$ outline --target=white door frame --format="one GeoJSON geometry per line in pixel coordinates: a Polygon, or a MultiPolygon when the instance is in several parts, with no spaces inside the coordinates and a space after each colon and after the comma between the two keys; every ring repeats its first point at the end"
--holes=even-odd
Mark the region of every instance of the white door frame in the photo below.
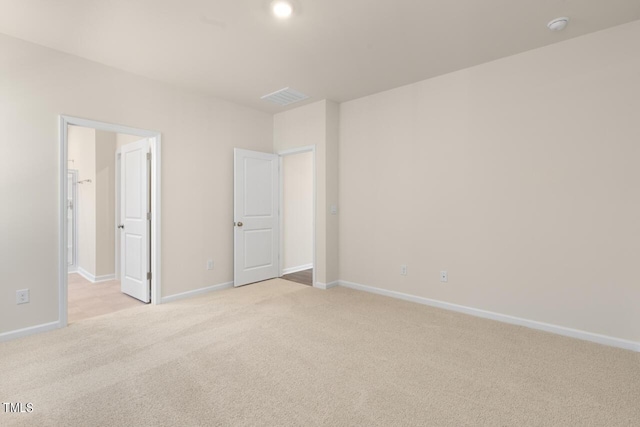
{"type": "MultiPolygon", "coordinates": [[[[116,197],[115,204],[115,214],[114,216],[116,225],[121,224],[120,219],[120,206],[121,200],[120,177],[121,169],[120,171],[121,149],[118,147],[115,154],[115,193],[116,197]]],[[[114,231],[115,235],[114,243],[115,242],[114,254],[115,258],[115,274],[117,279],[120,280],[120,238],[121,236],[120,229],[116,227],[114,231]]]]}
{"type": "Polygon", "coordinates": [[[74,125],[103,131],[140,136],[142,138],[150,138],[151,142],[151,238],[152,242],[151,251],[151,304],[161,304],[161,164],[161,132],[135,128],[75,117],[60,114],[59,119],[60,175],[59,202],[59,327],[67,327],[68,319],[67,313],[68,297],[67,264],[67,224],[66,215],[68,156],[68,125],[74,125]]]}
{"type": "Polygon", "coordinates": [[[313,265],[312,276],[312,285],[316,287],[316,232],[316,196],[317,192],[316,177],[316,145],[311,145],[278,151],[276,154],[279,156],[279,184],[280,202],[279,210],[280,232],[279,277],[283,276],[284,264],[284,230],[283,217],[282,213],[284,209],[283,203],[284,199],[283,186],[283,157],[291,155],[299,154],[308,152],[312,152],[312,211],[312,225],[313,229],[312,238],[312,261],[313,265]]]}

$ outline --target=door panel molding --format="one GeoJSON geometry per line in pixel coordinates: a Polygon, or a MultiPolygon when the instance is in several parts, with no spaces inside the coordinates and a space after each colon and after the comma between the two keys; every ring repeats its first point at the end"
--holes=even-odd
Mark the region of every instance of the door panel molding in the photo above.
{"type": "Polygon", "coordinates": [[[234,286],[240,286],[277,277],[279,272],[280,239],[279,198],[279,157],[273,154],[235,148],[234,153],[234,286]]]}
{"type": "Polygon", "coordinates": [[[148,217],[149,208],[149,178],[148,174],[149,162],[150,142],[147,137],[138,141],[121,146],[120,171],[121,175],[120,184],[120,238],[121,250],[120,255],[121,277],[121,291],[146,303],[150,302],[149,274],[150,270],[149,245],[150,241],[148,217]]]}

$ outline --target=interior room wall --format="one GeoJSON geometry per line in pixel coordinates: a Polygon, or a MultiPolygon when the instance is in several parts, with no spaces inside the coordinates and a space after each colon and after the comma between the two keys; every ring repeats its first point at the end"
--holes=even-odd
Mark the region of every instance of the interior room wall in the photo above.
{"type": "Polygon", "coordinates": [[[124,145],[135,142],[140,140],[141,138],[140,136],[130,135],[117,133],[116,136],[116,149],[119,149],[124,145]]]}
{"type": "Polygon", "coordinates": [[[77,185],[77,192],[76,209],[78,234],[78,270],[86,275],[96,276],[96,153],[96,130],[75,126],[70,126],[68,130],[68,158],[74,162],[69,162],[69,167],[78,170],[78,181],[91,180],[77,185]]]}
{"type": "Polygon", "coordinates": [[[339,140],[340,104],[329,101],[326,105],[325,135],[326,141],[326,174],[325,179],[326,191],[325,212],[327,212],[326,221],[326,283],[331,284],[337,284],[339,277],[339,214],[340,210],[339,203],[339,140]],[[336,209],[335,213],[331,211],[333,205],[336,209]]]}
{"type": "Polygon", "coordinates": [[[77,213],[78,217],[78,262],[79,272],[91,280],[100,280],[115,273],[115,158],[116,134],[77,126],[69,126],[68,133],[68,158],[73,160],[70,164],[79,171],[78,180],[92,180],[78,185],[77,213]]]}
{"type": "Polygon", "coordinates": [[[635,22],[342,104],[340,111],[340,278],[347,281],[628,340],[640,342],[640,271],[637,267],[640,256],[640,166],[640,83],[640,22],[635,22]],[[439,282],[439,271],[448,270],[448,283],[439,282]],[[408,276],[400,276],[400,265],[408,265],[408,276]]]}
{"type": "Polygon", "coordinates": [[[323,100],[283,112],[275,115],[273,119],[273,148],[275,152],[308,146],[316,146],[316,223],[315,232],[316,252],[315,279],[317,285],[322,286],[336,283],[338,270],[337,260],[338,246],[338,223],[336,215],[330,215],[330,206],[338,204],[337,171],[338,167],[339,105],[333,101],[323,100]]]}
{"type": "Polygon", "coordinates": [[[96,150],[96,179],[95,183],[96,193],[96,276],[102,277],[115,275],[115,201],[116,197],[115,186],[115,169],[116,133],[101,131],[96,131],[96,140],[95,144],[96,150]]]}
{"type": "Polygon", "coordinates": [[[3,200],[21,201],[10,208],[2,203],[0,208],[0,333],[51,323],[58,321],[59,227],[59,152],[58,131],[59,115],[63,114],[162,132],[162,296],[168,296],[233,281],[233,208],[233,147],[270,152],[273,148],[273,120],[271,115],[212,97],[187,91],[0,34],[0,139],[12,143],[0,144],[0,178],[3,200]],[[30,288],[30,304],[15,305],[15,291],[30,288]],[[206,259],[214,259],[215,269],[206,271],[206,259]],[[39,268],[33,268],[35,259],[39,268]]]}
{"type": "Polygon", "coordinates": [[[299,270],[312,264],[313,259],[313,155],[310,151],[283,157],[282,164],[283,202],[282,222],[283,226],[283,267],[285,271],[294,269],[299,270]]]}

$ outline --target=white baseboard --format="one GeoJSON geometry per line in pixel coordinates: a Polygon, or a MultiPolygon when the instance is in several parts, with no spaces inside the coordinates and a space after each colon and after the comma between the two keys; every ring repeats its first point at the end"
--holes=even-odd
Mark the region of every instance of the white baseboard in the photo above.
{"type": "Polygon", "coordinates": [[[325,290],[338,286],[341,283],[338,281],[334,281],[327,284],[320,282],[315,282],[314,287],[325,290]]]}
{"type": "Polygon", "coordinates": [[[80,267],[78,267],[76,271],[77,275],[78,274],[87,280],[93,283],[93,279],[95,276],[91,274],[82,268],[80,267]]]}
{"type": "Polygon", "coordinates": [[[97,283],[114,280],[116,279],[116,277],[115,273],[107,275],[97,276],[94,275],[88,272],[82,268],[78,266],[76,273],[80,275],[92,283],[97,283]]]}
{"type": "Polygon", "coordinates": [[[116,279],[116,277],[115,273],[112,274],[100,276],[96,276],[94,282],[92,283],[98,283],[107,281],[111,281],[116,279]]]}
{"type": "Polygon", "coordinates": [[[339,285],[344,287],[390,297],[462,313],[474,316],[526,327],[533,329],[540,330],[560,335],[579,339],[614,347],[640,352],[640,342],[637,342],[565,327],[503,314],[431,299],[369,286],[342,280],[339,280],[339,285]]]}
{"type": "Polygon", "coordinates": [[[0,342],[3,342],[27,336],[43,332],[51,331],[60,327],[60,322],[58,321],[48,323],[34,326],[17,330],[6,332],[0,334],[0,342]]]}
{"type": "Polygon", "coordinates": [[[313,267],[313,263],[309,263],[311,264],[307,264],[295,267],[286,268],[282,270],[282,275],[292,274],[297,272],[306,270],[314,268],[313,267]]]}
{"type": "Polygon", "coordinates": [[[77,267],[69,267],[67,271],[68,274],[75,273],[77,273],[77,267]]]}
{"type": "Polygon", "coordinates": [[[202,288],[168,296],[161,298],[161,304],[198,296],[204,294],[215,291],[231,288],[233,287],[233,281],[220,284],[202,288]]]}

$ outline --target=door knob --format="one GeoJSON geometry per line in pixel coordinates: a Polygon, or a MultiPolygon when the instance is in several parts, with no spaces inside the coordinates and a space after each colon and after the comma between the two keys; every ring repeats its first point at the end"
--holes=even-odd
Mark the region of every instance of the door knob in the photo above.
{"type": "Polygon", "coordinates": [[[119,229],[124,229],[124,224],[121,224],[119,225],[118,226],[119,229]]]}
{"type": "Polygon", "coordinates": [[[243,223],[242,222],[238,222],[237,225],[238,227],[242,227],[243,225],[243,223]]]}

